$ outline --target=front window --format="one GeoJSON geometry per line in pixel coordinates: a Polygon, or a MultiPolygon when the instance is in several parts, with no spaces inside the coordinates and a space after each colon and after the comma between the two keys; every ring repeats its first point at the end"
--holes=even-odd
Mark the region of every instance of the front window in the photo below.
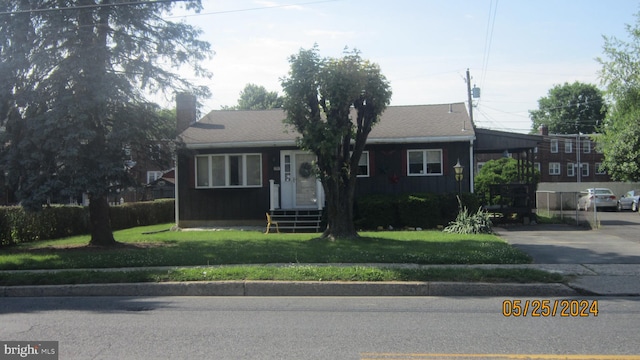
{"type": "Polygon", "coordinates": [[[575,176],[575,170],[576,164],[572,163],[568,163],[567,166],[567,176],[571,177],[575,176]]]}
{"type": "Polygon", "coordinates": [[[262,167],[261,154],[219,154],[214,155],[202,155],[196,157],[196,187],[201,188],[242,187],[258,187],[262,186],[262,167]]]}
{"type": "Polygon", "coordinates": [[[605,169],[603,168],[602,163],[598,162],[599,163],[595,163],[595,171],[596,175],[605,175],[606,173],[605,169]]]}
{"type": "Polygon", "coordinates": [[[551,139],[550,142],[550,149],[551,153],[558,153],[558,139],[551,139]]]}
{"type": "Polygon", "coordinates": [[[550,163],[549,164],[549,175],[560,175],[561,172],[560,167],[560,163],[554,162],[550,163]]]}
{"type": "Polygon", "coordinates": [[[357,177],[368,177],[370,176],[369,169],[369,152],[367,151],[363,151],[359,160],[357,177]]]}
{"type": "Polygon", "coordinates": [[[408,176],[442,175],[442,150],[439,149],[435,150],[408,150],[408,176]]]}
{"type": "Polygon", "coordinates": [[[583,152],[586,153],[590,153],[591,151],[591,141],[587,139],[583,140],[583,152]]]}

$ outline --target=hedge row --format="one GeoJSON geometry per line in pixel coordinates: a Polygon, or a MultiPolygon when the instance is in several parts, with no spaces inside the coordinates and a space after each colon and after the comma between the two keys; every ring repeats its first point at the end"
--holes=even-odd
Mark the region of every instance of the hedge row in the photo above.
{"type": "MultiPolygon", "coordinates": [[[[387,195],[374,195],[361,197],[356,199],[355,212],[355,223],[358,228],[373,230],[381,227],[386,229],[390,226],[397,229],[409,227],[416,228],[433,229],[439,226],[445,226],[457,217],[459,206],[455,193],[447,194],[419,193],[421,194],[387,195]]],[[[463,206],[472,211],[477,210],[480,205],[479,199],[473,194],[466,193],[461,196],[463,206]]]]}
{"type": "MultiPolygon", "coordinates": [[[[0,207],[0,247],[26,242],[53,239],[77,235],[90,233],[88,208],[79,206],[56,206],[44,208],[38,212],[28,212],[17,206],[12,207],[0,207]]],[[[174,199],[164,199],[151,202],[129,203],[110,207],[110,213],[111,225],[114,230],[170,222],[174,221],[174,199]]]]}

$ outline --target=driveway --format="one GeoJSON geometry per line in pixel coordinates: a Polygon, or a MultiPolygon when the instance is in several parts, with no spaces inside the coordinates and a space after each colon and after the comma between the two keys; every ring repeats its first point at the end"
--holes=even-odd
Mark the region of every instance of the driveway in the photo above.
{"type": "Polygon", "coordinates": [[[628,212],[603,212],[597,214],[601,225],[600,229],[590,230],[569,225],[514,225],[495,228],[496,233],[504,240],[532,256],[534,263],[545,264],[640,264],[640,214],[628,212]]]}

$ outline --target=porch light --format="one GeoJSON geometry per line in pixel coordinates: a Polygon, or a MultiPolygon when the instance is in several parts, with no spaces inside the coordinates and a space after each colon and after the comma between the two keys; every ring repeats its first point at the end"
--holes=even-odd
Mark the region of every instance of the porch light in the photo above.
{"type": "Polygon", "coordinates": [[[457,163],[453,166],[455,173],[455,180],[457,181],[458,185],[458,193],[460,196],[461,192],[461,183],[463,179],[463,172],[464,168],[460,163],[458,157],[457,163]]]}

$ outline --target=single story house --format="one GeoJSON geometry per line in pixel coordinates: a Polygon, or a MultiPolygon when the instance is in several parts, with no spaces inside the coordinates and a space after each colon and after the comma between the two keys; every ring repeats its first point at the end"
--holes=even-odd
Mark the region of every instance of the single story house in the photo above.
{"type": "MultiPolygon", "coordinates": [[[[177,100],[179,140],[182,144],[177,151],[176,166],[176,222],[179,227],[238,225],[265,225],[265,213],[278,209],[322,209],[324,205],[322,186],[309,169],[315,155],[299,149],[296,145],[297,132],[283,124],[285,113],[280,109],[255,111],[212,111],[196,122],[195,99],[182,94],[177,100]]],[[[473,188],[474,144],[476,133],[464,103],[388,107],[370,133],[360,164],[356,196],[368,194],[396,194],[416,192],[430,192],[441,193],[461,191],[470,192],[473,188]],[[455,179],[454,166],[458,161],[463,167],[463,180],[459,183],[455,179]]]]}

